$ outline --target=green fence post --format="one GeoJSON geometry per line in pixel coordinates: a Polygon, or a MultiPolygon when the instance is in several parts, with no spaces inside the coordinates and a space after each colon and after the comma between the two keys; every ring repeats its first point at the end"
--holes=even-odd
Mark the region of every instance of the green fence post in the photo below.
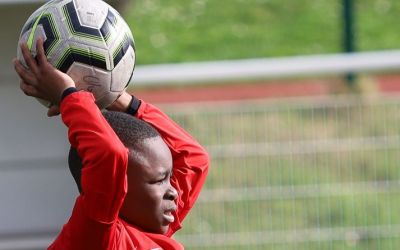
{"type": "MultiPolygon", "coordinates": [[[[343,41],[344,51],[347,53],[351,53],[355,51],[354,30],[354,1],[352,0],[342,0],[343,10],[343,41]]],[[[356,75],[354,73],[350,72],[344,76],[349,87],[353,88],[355,84],[356,79],[356,75]]]]}

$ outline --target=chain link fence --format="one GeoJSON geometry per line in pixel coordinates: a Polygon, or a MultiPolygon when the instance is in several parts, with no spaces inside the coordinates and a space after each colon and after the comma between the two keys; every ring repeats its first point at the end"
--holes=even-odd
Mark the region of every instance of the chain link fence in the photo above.
{"type": "Polygon", "coordinates": [[[163,107],[173,118],[197,138],[208,150],[212,159],[208,180],[197,204],[185,222],[183,229],[175,236],[189,249],[319,249],[400,249],[400,172],[399,168],[400,156],[400,99],[393,96],[370,96],[343,96],[219,103],[218,102],[198,105],[185,105],[163,107]]]}

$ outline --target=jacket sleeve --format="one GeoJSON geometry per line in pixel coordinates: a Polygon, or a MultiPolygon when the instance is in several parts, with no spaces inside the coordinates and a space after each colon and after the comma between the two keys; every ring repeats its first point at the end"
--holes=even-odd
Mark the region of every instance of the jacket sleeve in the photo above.
{"type": "Polygon", "coordinates": [[[78,153],[82,160],[83,165],[81,179],[82,193],[77,199],[70,220],[65,226],[53,245],[55,249],[85,249],[85,245],[92,249],[103,249],[115,235],[113,233],[118,215],[127,191],[127,184],[126,173],[128,158],[128,151],[119,139],[102,115],[100,111],[95,104],[93,94],[86,92],[77,92],[67,96],[62,102],[60,107],[62,119],[68,128],[68,137],[72,147],[77,148],[78,153]]]}
{"type": "Polygon", "coordinates": [[[137,113],[137,117],[149,123],[157,129],[168,146],[171,152],[173,160],[173,174],[171,179],[171,183],[177,190],[179,195],[177,201],[178,208],[175,217],[175,222],[171,225],[167,235],[170,236],[176,231],[181,228],[181,223],[189,211],[193,206],[199,195],[205,181],[208,172],[209,162],[209,158],[207,153],[202,146],[177,124],[159,109],[152,105],[147,103],[142,100],[141,105],[137,113]]]}

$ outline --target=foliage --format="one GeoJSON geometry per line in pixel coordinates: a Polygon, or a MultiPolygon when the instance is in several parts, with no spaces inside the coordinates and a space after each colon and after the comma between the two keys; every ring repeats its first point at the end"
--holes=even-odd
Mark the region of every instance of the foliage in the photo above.
{"type": "MultiPolygon", "coordinates": [[[[323,0],[197,0],[190,1],[182,0],[143,0],[133,2],[126,10],[124,14],[133,31],[137,47],[138,64],[145,64],[251,58],[288,56],[310,54],[336,53],[342,50],[341,34],[342,24],[342,8],[340,0],[327,1],[323,0]]],[[[392,0],[355,0],[356,4],[356,36],[357,49],[362,51],[371,50],[394,49],[399,48],[400,33],[397,28],[397,21],[400,8],[400,1],[392,0]]]]}

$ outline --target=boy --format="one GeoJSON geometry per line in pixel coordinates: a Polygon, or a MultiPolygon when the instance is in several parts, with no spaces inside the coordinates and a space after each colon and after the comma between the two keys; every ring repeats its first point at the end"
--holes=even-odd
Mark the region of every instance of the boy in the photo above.
{"type": "Polygon", "coordinates": [[[126,249],[183,249],[182,245],[169,237],[181,227],[181,222],[193,205],[198,196],[207,174],[209,162],[208,156],[201,146],[157,108],[124,93],[109,109],[119,111],[126,111],[153,126],[155,130],[147,124],[122,114],[111,114],[108,118],[113,125],[120,139],[116,134],[95,104],[91,93],[76,90],[74,81],[67,75],[57,70],[48,63],[43,48],[43,42],[40,38],[37,43],[37,59],[33,58],[25,45],[21,45],[23,56],[30,70],[25,69],[18,60],[14,59],[15,69],[21,79],[20,88],[26,95],[44,99],[60,107],[61,118],[68,128],[68,137],[72,147],[76,149],[77,153],[82,160],[81,178],[78,182],[82,190],[76,201],[71,217],[49,249],[77,250],[126,249]],[[138,137],[124,135],[124,131],[132,129],[132,126],[138,126],[139,131],[148,131],[138,137]]]}

